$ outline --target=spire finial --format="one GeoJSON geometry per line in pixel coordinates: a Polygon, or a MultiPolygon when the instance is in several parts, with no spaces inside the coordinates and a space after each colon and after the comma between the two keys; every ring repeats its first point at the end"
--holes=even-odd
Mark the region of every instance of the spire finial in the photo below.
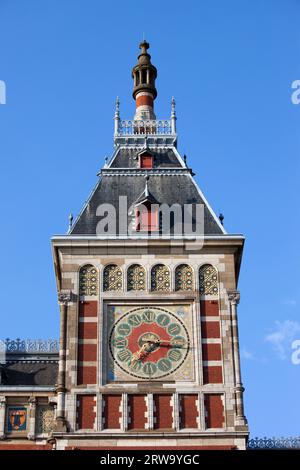
{"type": "Polygon", "coordinates": [[[171,128],[172,134],[176,134],[176,119],[177,121],[175,106],[176,104],[174,96],[173,96],[171,100],[171,128]]]}
{"type": "Polygon", "coordinates": [[[176,115],[175,105],[176,105],[175,99],[173,95],[171,101],[171,105],[172,115],[176,115]]]}
{"type": "Polygon", "coordinates": [[[147,174],[145,177],[145,188],[144,192],[146,198],[147,197],[149,196],[149,192],[148,185],[149,177],[147,174]]]}
{"type": "Polygon", "coordinates": [[[119,118],[120,105],[120,101],[118,96],[116,97],[115,108],[115,116],[118,116],[119,118]]]}
{"type": "Polygon", "coordinates": [[[120,117],[120,101],[118,96],[117,96],[115,104],[115,108],[114,121],[115,121],[114,126],[114,134],[115,136],[118,135],[119,131],[120,117]]]}
{"type": "Polygon", "coordinates": [[[73,215],[74,214],[70,213],[68,218],[69,220],[69,231],[71,230],[73,223],[73,215]]]}
{"type": "Polygon", "coordinates": [[[154,101],[157,95],[157,91],[155,86],[155,82],[157,75],[157,71],[151,62],[151,57],[148,51],[150,44],[145,39],[138,45],[141,51],[138,57],[138,62],[132,70],[132,77],[134,81],[133,96],[136,103],[136,112],[133,120],[155,120],[156,118],[154,111],[154,101]]]}

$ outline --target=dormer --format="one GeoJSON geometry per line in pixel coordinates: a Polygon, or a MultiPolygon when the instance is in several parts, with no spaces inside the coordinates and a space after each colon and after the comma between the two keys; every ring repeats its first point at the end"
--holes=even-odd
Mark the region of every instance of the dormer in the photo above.
{"type": "Polygon", "coordinates": [[[154,165],[154,154],[147,148],[145,148],[137,154],[138,158],[138,164],[139,168],[144,169],[152,169],[154,165]]]}

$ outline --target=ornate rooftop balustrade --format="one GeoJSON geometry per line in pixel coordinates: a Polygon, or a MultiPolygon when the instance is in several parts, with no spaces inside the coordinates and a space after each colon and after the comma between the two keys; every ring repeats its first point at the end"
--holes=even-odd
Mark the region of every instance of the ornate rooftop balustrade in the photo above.
{"type": "Polygon", "coordinates": [[[172,124],[171,120],[120,120],[118,127],[117,135],[121,136],[126,135],[143,135],[150,134],[169,135],[174,133],[174,129],[172,129],[172,124]]]}
{"type": "Polygon", "coordinates": [[[249,439],[247,446],[248,449],[296,449],[300,448],[300,437],[281,437],[277,438],[275,437],[269,438],[265,437],[261,438],[255,437],[257,438],[249,439]]]}
{"type": "Polygon", "coordinates": [[[40,339],[27,339],[23,340],[18,337],[15,341],[8,338],[4,340],[0,340],[0,351],[3,353],[15,354],[26,353],[59,353],[59,341],[55,339],[42,340],[40,339]]]}

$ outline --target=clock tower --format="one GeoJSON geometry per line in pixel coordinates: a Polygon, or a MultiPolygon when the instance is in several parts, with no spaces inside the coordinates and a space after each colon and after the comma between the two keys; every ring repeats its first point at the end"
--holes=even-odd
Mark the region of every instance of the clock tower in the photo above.
{"type": "Polygon", "coordinates": [[[71,220],[68,234],[51,238],[60,307],[60,347],[55,437],[58,448],[147,449],[245,449],[248,429],[243,407],[243,387],[241,379],[237,316],[239,297],[237,286],[244,241],[243,235],[227,233],[205,198],[194,178],[194,173],[177,149],[175,99],[171,103],[170,119],[157,119],[154,110],[157,70],[151,62],[148,42],[142,41],[137,64],[132,70],[135,113],[132,120],[122,120],[117,98],[114,120],[114,152],[101,169],[97,184],[75,221],[71,220]]]}

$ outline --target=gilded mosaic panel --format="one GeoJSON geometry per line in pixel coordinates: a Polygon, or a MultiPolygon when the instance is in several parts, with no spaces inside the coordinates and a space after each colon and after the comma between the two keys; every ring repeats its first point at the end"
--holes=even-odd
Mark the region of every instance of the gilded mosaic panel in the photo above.
{"type": "Polygon", "coordinates": [[[84,295],[88,295],[93,296],[98,294],[98,282],[99,282],[97,269],[94,266],[90,265],[86,265],[81,268],[79,274],[79,295],[83,296],[84,295]]]}
{"type": "Polygon", "coordinates": [[[176,268],[175,273],[175,290],[178,291],[188,291],[193,290],[193,270],[189,265],[185,264],[181,264],[176,268]]]}
{"type": "Polygon", "coordinates": [[[200,268],[199,275],[199,284],[200,294],[203,295],[218,295],[218,277],[216,269],[211,265],[207,264],[208,265],[204,265],[200,268]]]}
{"type": "Polygon", "coordinates": [[[103,273],[103,290],[106,291],[121,291],[123,287],[122,276],[122,270],[119,266],[112,264],[105,267],[103,273]]]}
{"type": "Polygon", "coordinates": [[[170,271],[168,267],[162,264],[158,264],[153,267],[151,271],[151,290],[154,291],[170,291],[170,271]]]}
{"type": "Polygon", "coordinates": [[[141,290],[142,291],[146,290],[146,274],[145,270],[141,265],[135,264],[128,268],[127,275],[127,290],[130,291],[130,290],[137,291],[141,290]]]}

